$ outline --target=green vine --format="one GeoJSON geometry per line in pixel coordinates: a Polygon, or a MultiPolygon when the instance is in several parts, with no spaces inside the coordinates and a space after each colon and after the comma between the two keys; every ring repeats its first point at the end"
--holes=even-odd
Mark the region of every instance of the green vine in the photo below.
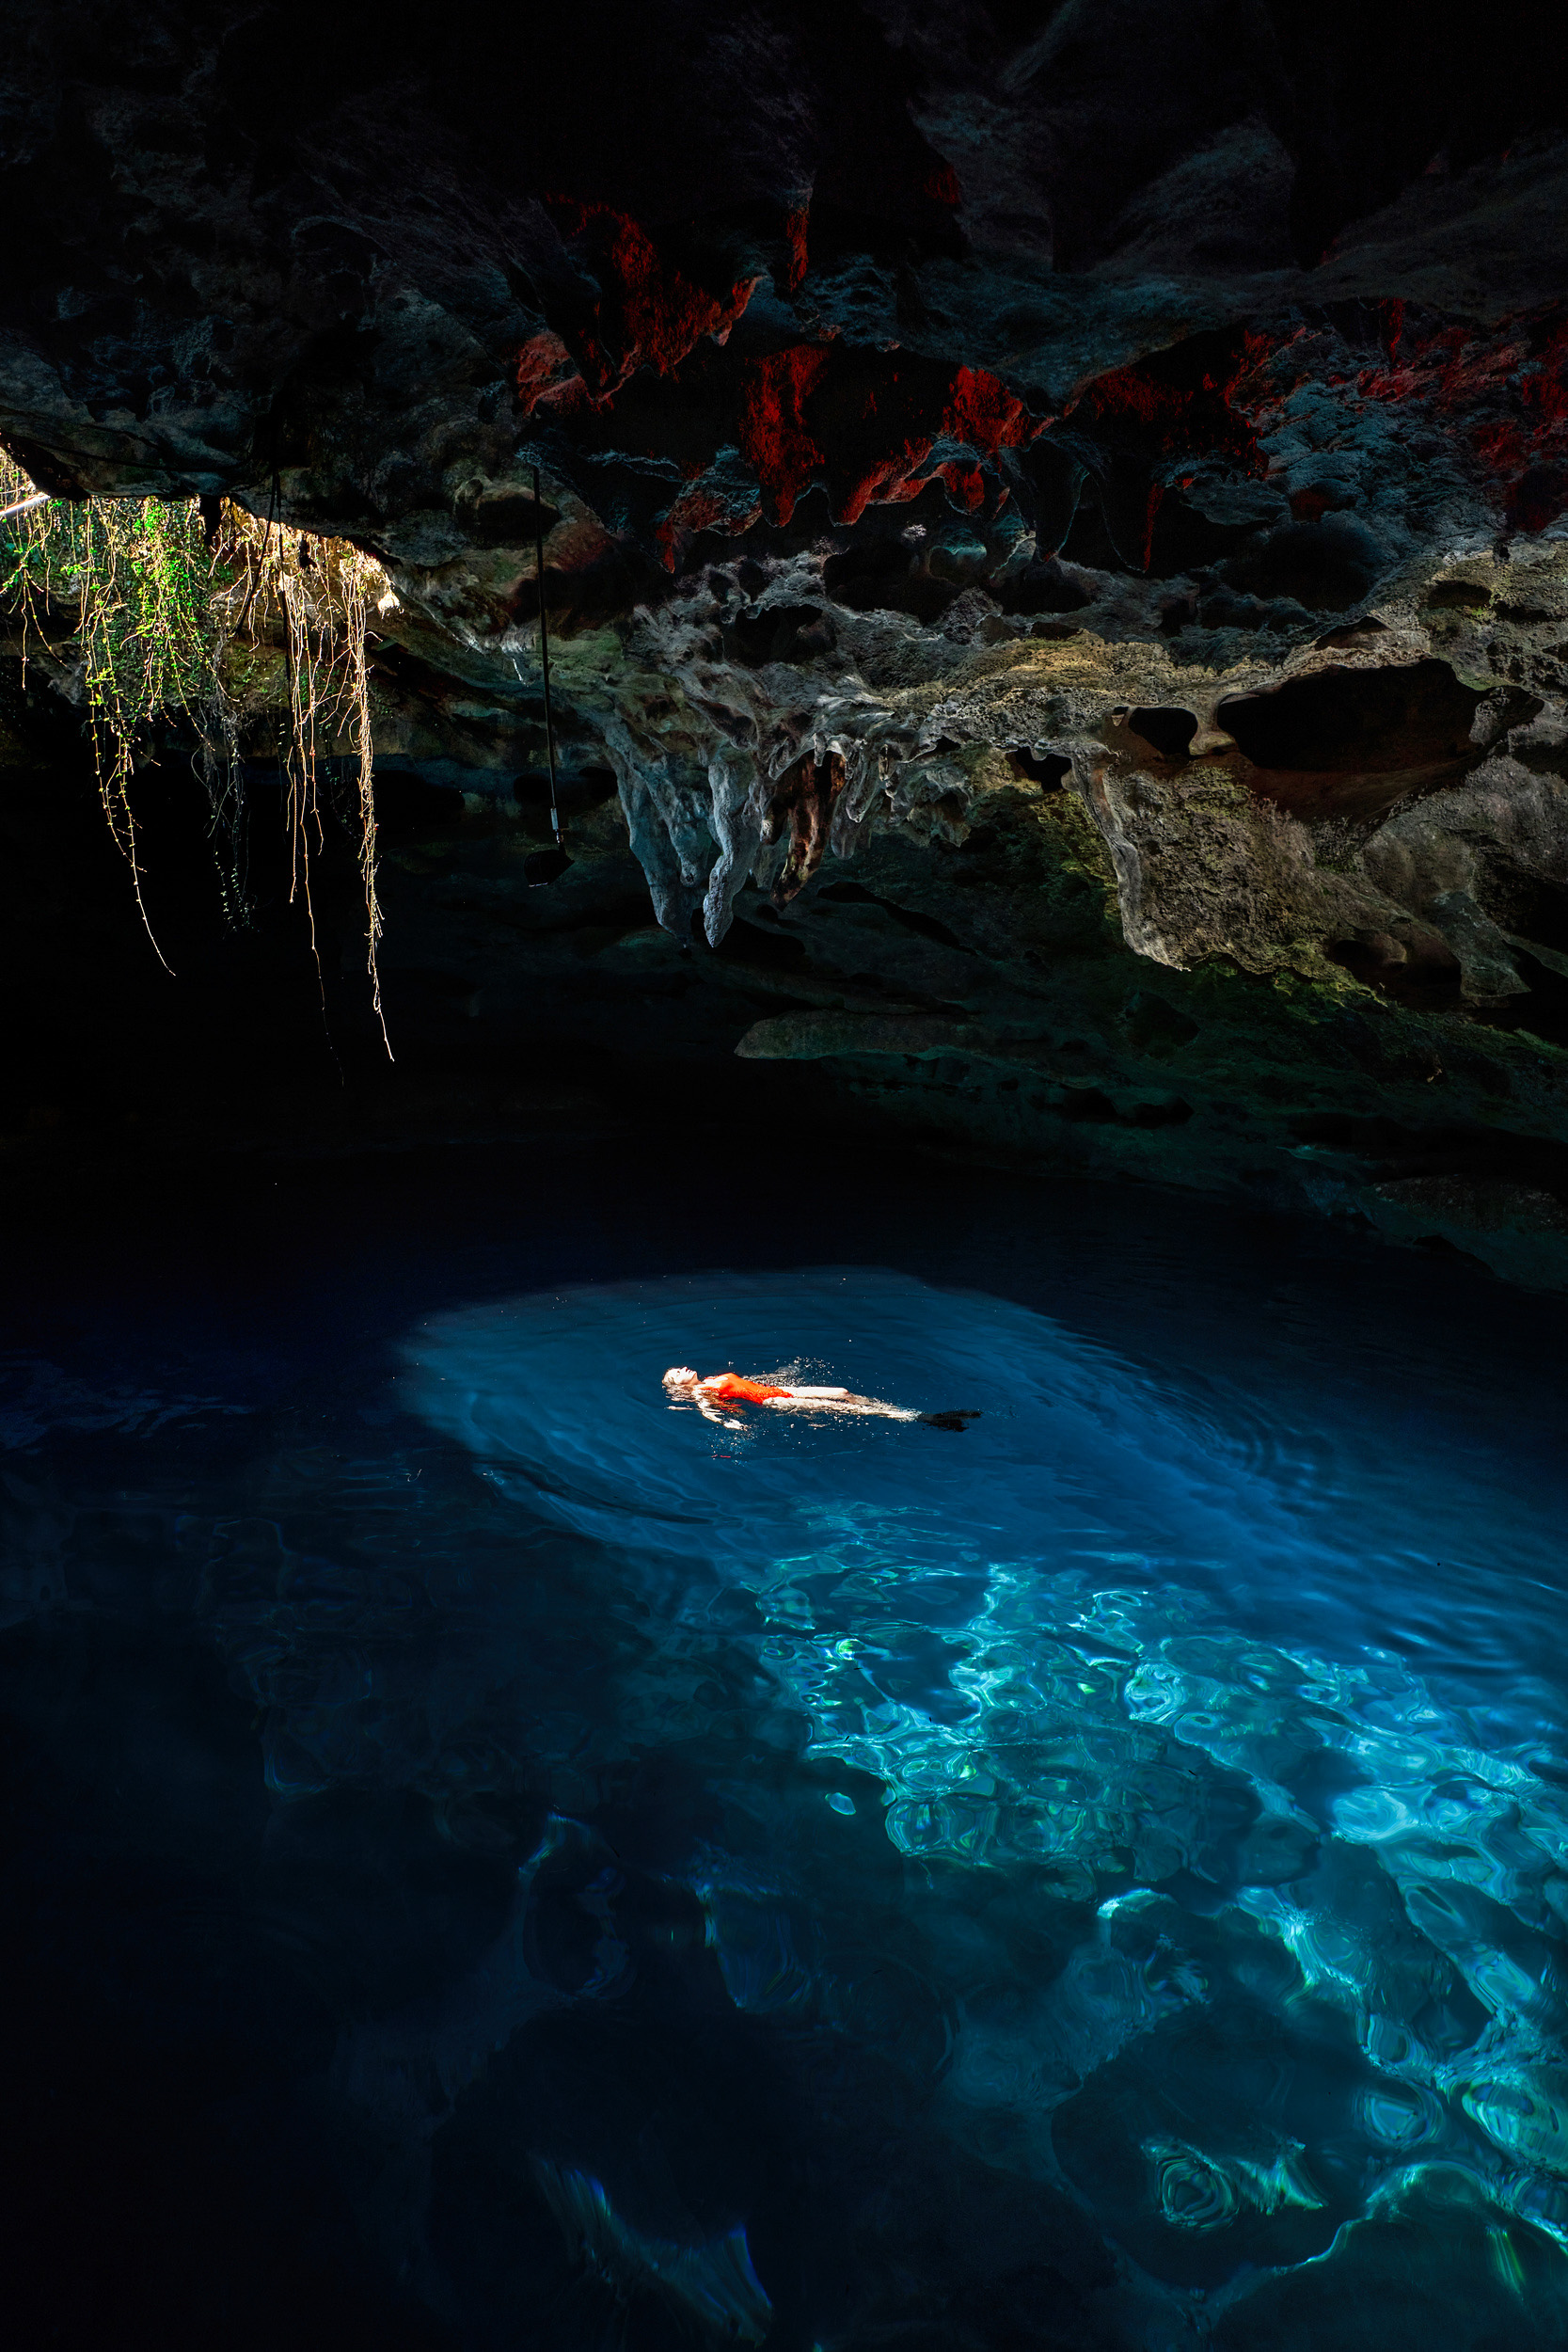
{"type": "MultiPolygon", "coordinates": [[[[367,964],[375,1012],[386,1041],[376,958],[382,925],[377,891],[372,711],[366,641],[369,611],[390,595],[382,567],[345,541],[284,532],[225,500],[210,533],[197,500],[38,500],[29,478],[0,453],[0,506],[14,508],[0,552],[0,606],[17,618],[24,663],[33,644],[55,660],[71,649],[89,722],[100,790],[111,834],[128,864],[139,913],[162,962],[146,910],[132,789],[138,752],[153,724],[182,717],[200,737],[214,820],[235,836],[234,796],[239,718],[234,681],[257,665],[239,654],[276,640],[283,655],[286,694],[281,711],[287,817],[293,846],[292,897],[303,903],[315,948],[309,859],[320,844],[319,762],[336,741],[344,743],[359,768],[360,867],[366,902],[367,964]],[[60,607],[72,609],[61,646],[60,607]]],[[[224,895],[231,915],[243,906],[243,886],[231,860],[224,895]]]]}

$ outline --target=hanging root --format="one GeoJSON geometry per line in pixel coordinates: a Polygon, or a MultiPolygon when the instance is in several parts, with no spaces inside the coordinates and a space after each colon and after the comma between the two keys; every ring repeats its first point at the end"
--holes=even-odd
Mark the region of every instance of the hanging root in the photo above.
{"type": "Polygon", "coordinates": [[[388,1057],[392,1057],[381,994],[377,951],[383,927],[377,890],[376,830],[373,784],[373,731],[367,644],[369,607],[388,587],[381,566],[345,541],[289,533],[226,502],[218,554],[244,565],[244,585],[230,588],[234,637],[245,630],[252,644],[270,625],[281,633],[288,687],[284,758],[292,852],[291,897],[304,905],[314,953],[317,940],[309,861],[324,846],[319,762],[334,742],[345,739],[358,769],[359,868],[366,908],[367,964],[373,1009],[388,1057]]]}
{"type": "Polygon", "coordinates": [[[207,585],[210,567],[195,505],[145,500],[63,501],[42,497],[11,460],[0,460],[0,489],[10,508],[0,595],[20,618],[24,663],[34,637],[45,646],[55,608],[69,603],[77,609],[73,638],[89,723],[99,787],[111,834],[128,863],[138,910],[159,961],[168,967],[151,930],[145,900],[137,831],[130,792],[138,740],[154,721],[181,712],[196,721],[209,699],[213,667],[207,585]]]}
{"type": "Polygon", "coordinates": [[[228,677],[239,648],[280,641],[287,683],[280,744],[291,841],[291,900],[301,902],[316,951],[309,858],[324,843],[318,759],[344,739],[358,770],[359,849],[372,1005],[390,1058],[376,957],[383,926],[377,893],[372,702],[367,649],[368,611],[388,587],[380,565],[346,541],[291,534],[228,501],[214,501],[46,498],[10,458],[0,454],[0,602],[19,617],[24,664],[30,643],[73,642],[89,717],[100,789],[112,837],[128,862],[138,910],[162,962],[144,902],[137,830],[130,795],[137,745],[155,723],[182,715],[199,730],[213,823],[231,834],[224,899],[233,920],[244,914],[234,779],[239,707],[228,677]],[[74,623],[63,630],[55,614],[62,604],[75,606],[74,623]]]}
{"type": "Polygon", "coordinates": [[[394,1058],[388,1035],[381,996],[377,954],[383,926],[377,889],[376,823],[373,781],[373,748],[366,633],[365,571],[362,564],[345,578],[345,609],[349,617],[348,641],[350,667],[351,735],[357,756],[360,831],[359,866],[367,917],[367,970],[371,980],[372,1002],[388,1058],[394,1058]]]}

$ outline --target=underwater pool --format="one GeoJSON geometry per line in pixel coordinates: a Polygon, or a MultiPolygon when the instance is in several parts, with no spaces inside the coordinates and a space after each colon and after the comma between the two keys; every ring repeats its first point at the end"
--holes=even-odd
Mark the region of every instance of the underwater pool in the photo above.
{"type": "Polygon", "coordinates": [[[1511,1292],[1465,1263],[1172,1199],[872,1159],[742,1197],[680,1182],[654,1146],[536,1158],[506,1150],[283,1175],[43,1237],[10,1292],[0,1407],[12,2137],[21,2301],[59,2343],[128,2341],[127,2312],[184,2343],[489,2346],[1098,2347],[1517,2352],[1568,2334],[1568,1673],[1560,1305],[1511,1292]],[[838,1380],[921,1409],[979,1408],[969,1430],[752,1415],[735,1432],[667,1404],[658,1376],[670,1362],[838,1380]]]}

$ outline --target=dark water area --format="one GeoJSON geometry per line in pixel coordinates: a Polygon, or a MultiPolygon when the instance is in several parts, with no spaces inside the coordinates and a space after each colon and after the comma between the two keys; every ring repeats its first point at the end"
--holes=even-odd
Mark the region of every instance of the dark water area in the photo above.
{"type": "Polygon", "coordinates": [[[805,1174],[650,1137],[610,1148],[501,1149],[296,1168],[76,1208],[14,1239],[0,1362],[7,2307],[17,2344],[432,2347],[905,2347],[1523,2351],[1568,2334],[1568,1666],[1560,1304],[1512,1292],[1465,1263],[1165,1197],[861,1156],[805,1174]],[[752,1416],[730,1432],[664,1400],[670,1362],[836,1380],[921,1409],[978,1408],[969,1430],[752,1416]]]}

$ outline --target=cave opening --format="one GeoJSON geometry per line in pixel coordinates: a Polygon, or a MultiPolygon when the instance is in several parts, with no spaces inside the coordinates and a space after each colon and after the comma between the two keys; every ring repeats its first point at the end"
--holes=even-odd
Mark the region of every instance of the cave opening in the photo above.
{"type": "MultiPolygon", "coordinates": [[[[799,605],[768,607],[754,613],[741,612],[724,622],[724,649],[748,667],[760,667],[768,662],[809,661],[814,656],[832,652],[835,641],[831,618],[817,607],[799,605]]],[[[851,601],[852,593],[839,597],[839,601],[851,601]]]]}
{"type": "Polygon", "coordinates": [[[1431,658],[1418,662],[1354,670],[1331,665],[1266,694],[1232,698],[1219,706],[1223,723],[1245,755],[1260,768],[1276,771],[1390,771],[1467,758],[1473,753],[1471,727],[1484,691],[1463,684],[1447,662],[1431,658]]]}
{"type": "Polygon", "coordinates": [[[902,539],[880,539],[858,544],[828,558],[823,567],[823,585],[835,602],[856,612],[891,611],[905,612],[926,624],[939,619],[959,594],[958,583],[933,575],[902,539]]]}
{"type": "Polygon", "coordinates": [[[1072,772],[1071,760],[1065,755],[1037,753],[1031,749],[1015,746],[1009,754],[1010,761],[1018,772],[1048,792],[1055,792],[1064,788],[1072,772]]]}
{"type": "Polygon", "coordinates": [[[1179,707],[1136,707],[1129,712],[1126,723],[1130,731],[1150,746],[1164,759],[1178,761],[1184,759],[1197,729],[1197,721],[1194,714],[1179,707]]]}
{"type": "Polygon", "coordinates": [[[1376,541],[1364,526],[1332,515],[1319,521],[1290,521],[1269,532],[1245,551],[1228,558],[1217,568],[1227,584],[1262,600],[1284,598],[1311,613],[1349,610],[1370,595],[1385,560],[1376,541]]]}
{"type": "Polygon", "coordinates": [[[1253,789],[1308,819],[1375,818],[1408,795],[1458,782],[1486,757],[1473,731],[1485,691],[1462,681],[1449,663],[1432,657],[1418,661],[1353,669],[1334,663],[1260,694],[1232,697],[1219,704],[1215,717],[1254,768],[1253,789]]]}

